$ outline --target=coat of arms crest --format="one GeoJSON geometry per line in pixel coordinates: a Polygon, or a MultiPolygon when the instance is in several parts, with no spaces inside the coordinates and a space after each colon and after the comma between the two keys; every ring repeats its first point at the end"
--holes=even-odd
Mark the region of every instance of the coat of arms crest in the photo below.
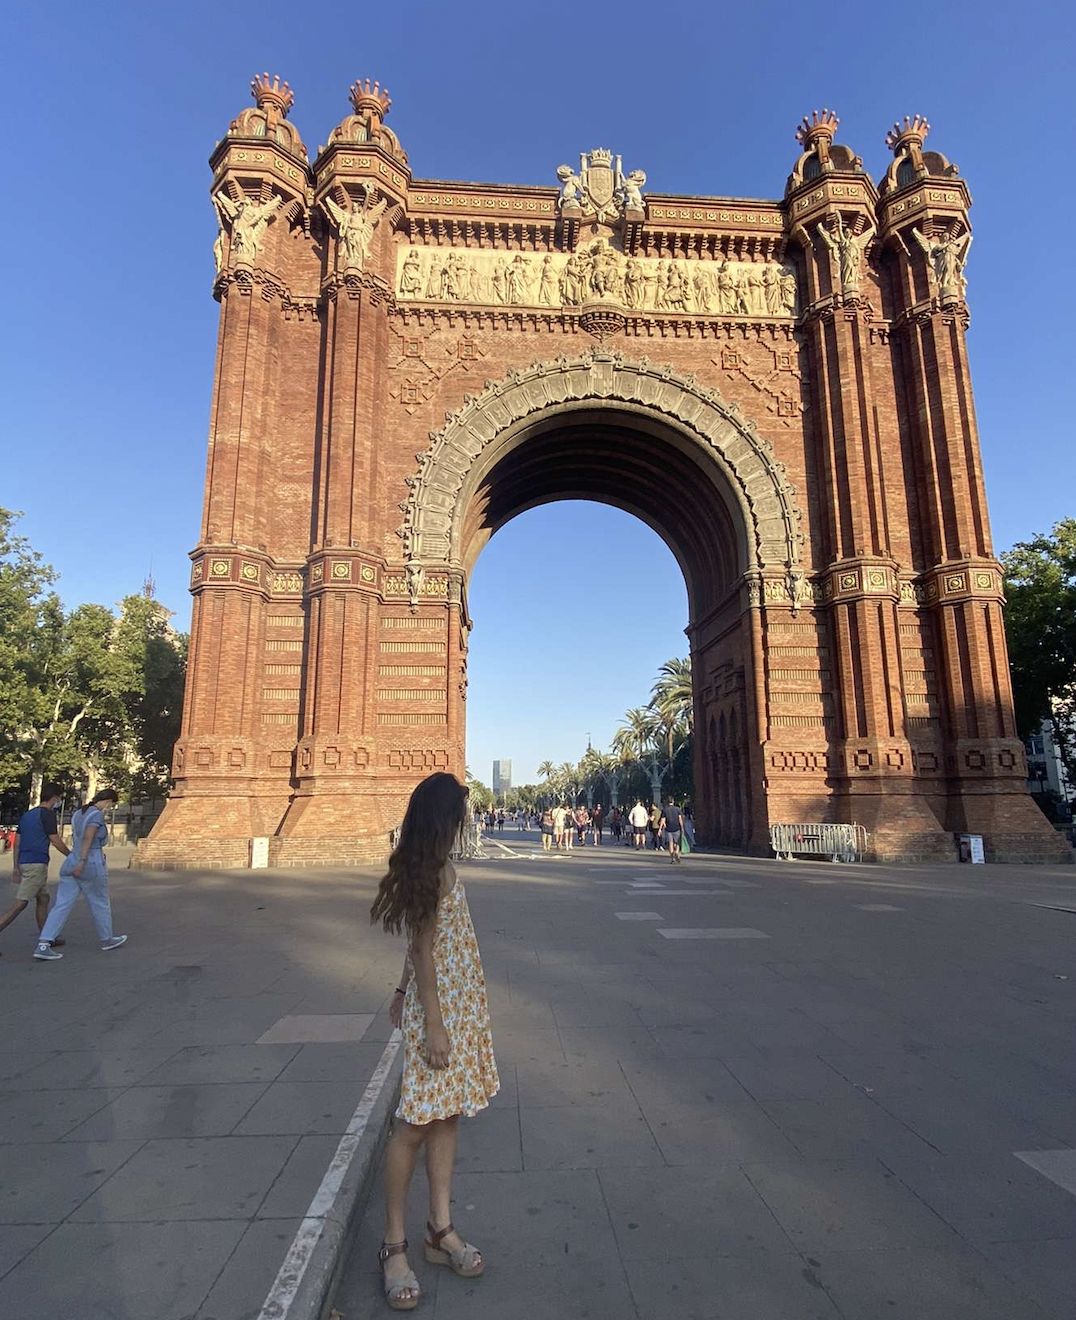
{"type": "Polygon", "coordinates": [[[556,172],[561,185],[561,193],[557,203],[561,210],[568,208],[603,223],[618,216],[623,205],[633,210],[641,208],[642,203],[639,189],[645,182],[645,174],[635,170],[625,178],[621,157],[604,148],[597,148],[588,153],[580,153],[580,168],[578,173],[568,164],[560,165],[556,172]]]}

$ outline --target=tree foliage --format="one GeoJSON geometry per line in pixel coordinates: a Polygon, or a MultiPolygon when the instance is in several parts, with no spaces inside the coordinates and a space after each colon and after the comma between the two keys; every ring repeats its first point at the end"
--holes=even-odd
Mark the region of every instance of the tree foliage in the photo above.
{"type": "Polygon", "coordinates": [[[102,779],[142,794],[166,787],[172,745],[178,736],[187,640],[170,630],[168,610],[146,595],[130,595],[121,604],[119,617],[100,604],[83,604],[66,612],[53,586],[57,575],[14,529],[19,515],[0,508],[0,790],[30,778],[32,796],[44,777],[79,778],[91,792],[102,779]]]}
{"type": "Polygon", "coordinates": [[[1070,777],[1076,781],[1076,517],[1059,521],[1048,535],[1038,535],[1028,541],[1015,544],[1002,558],[1006,581],[1006,628],[1018,732],[1025,738],[1038,731],[1044,719],[1052,720],[1055,741],[1070,777]]]}

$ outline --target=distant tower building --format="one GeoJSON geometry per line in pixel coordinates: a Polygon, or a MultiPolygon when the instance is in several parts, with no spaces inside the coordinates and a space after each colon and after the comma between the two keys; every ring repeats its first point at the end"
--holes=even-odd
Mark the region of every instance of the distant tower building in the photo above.
{"type": "Polygon", "coordinates": [[[492,784],[494,795],[500,797],[512,788],[511,773],[511,759],[504,760],[494,760],[493,765],[492,784]]]}

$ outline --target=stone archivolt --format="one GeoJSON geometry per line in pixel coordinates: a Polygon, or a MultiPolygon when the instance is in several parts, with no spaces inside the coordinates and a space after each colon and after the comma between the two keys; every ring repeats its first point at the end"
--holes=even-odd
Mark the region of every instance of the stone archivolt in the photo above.
{"type": "MultiPolygon", "coordinates": [[[[551,171],[557,187],[414,181],[406,151],[384,122],[391,100],[377,83],[355,82],[350,110],[311,162],[291,120],[292,90],[266,74],[211,156],[220,328],[204,526],[192,559],[191,661],[173,796],[139,860],[146,865],[245,865],[251,837],[270,835],[273,863],[302,865],[380,857],[416,780],[436,769],[464,773],[469,570],[485,542],[518,511],[559,498],[601,499],[633,512],[665,536],[686,575],[695,689],[697,823],[702,840],[766,854],[771,821],[856,820],[879,857],[953,857],[952,831],[983,833],[988,857],[1059,856],[1058,841],[1028,797],[1007,672],[999,570],[991,545],[965,341],[970,192],[953,164],[924,145],[930,127],[921,115],[896,124],[886,140],[894,159],[877,187],[827,109],[804,119],[783,196],[768,201],[655,194],[607,148],[551,171]],[[609,347],[657,338],[663,365],[609,347]],[[550,337],[576,341],[558,358],[550,337]]],[[[621,565],[588,565],[588,597],[619,599],[621,565]]]]}
{"type": "Polygon", "coordinates": [[[679,376],[670,366],[630,360],[617,353],[593,350],[579,356],[532,364],[499,382],[487,382],[485,390],[448,419],[443,430],[432,436],[429,450],[419,456],[419,476],[410,482],[404,522],[399,531],[408,557],[425,565],[439,562],[459,566],[462,561],[462,521],[465,510],[461,497],[466,481],[490,444],[520,420],[589,403],[619,402],[686,429],[715,457],[731,481],[752,532],[747,561],[739,567],[744,573],[773,564],[795,567],[800,563],[803,543],[802,516],[781,465],[754,427],[712,389],[701,388],[693,376],[679,376]]]}

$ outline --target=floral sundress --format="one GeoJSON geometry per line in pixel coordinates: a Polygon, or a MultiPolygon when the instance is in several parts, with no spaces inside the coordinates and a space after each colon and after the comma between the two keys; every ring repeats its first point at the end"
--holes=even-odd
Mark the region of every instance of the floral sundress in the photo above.
{"type": "Polygon", "coordinates": [[[478,946],[462,882],[457,878],[453,888],[438,902],[433,950],[440,1009],[450,1042],[449,1066],[443,1070],[430,1069],[425,1060],[426,1021],[412,964],[410,968],[402,1020],[405,1054],[398,1117],[416,1125],[460,1115],[471,1117],[486,1107],[499,1090],[499,1078],[494,1055],[484,976],[478,946]]]}

